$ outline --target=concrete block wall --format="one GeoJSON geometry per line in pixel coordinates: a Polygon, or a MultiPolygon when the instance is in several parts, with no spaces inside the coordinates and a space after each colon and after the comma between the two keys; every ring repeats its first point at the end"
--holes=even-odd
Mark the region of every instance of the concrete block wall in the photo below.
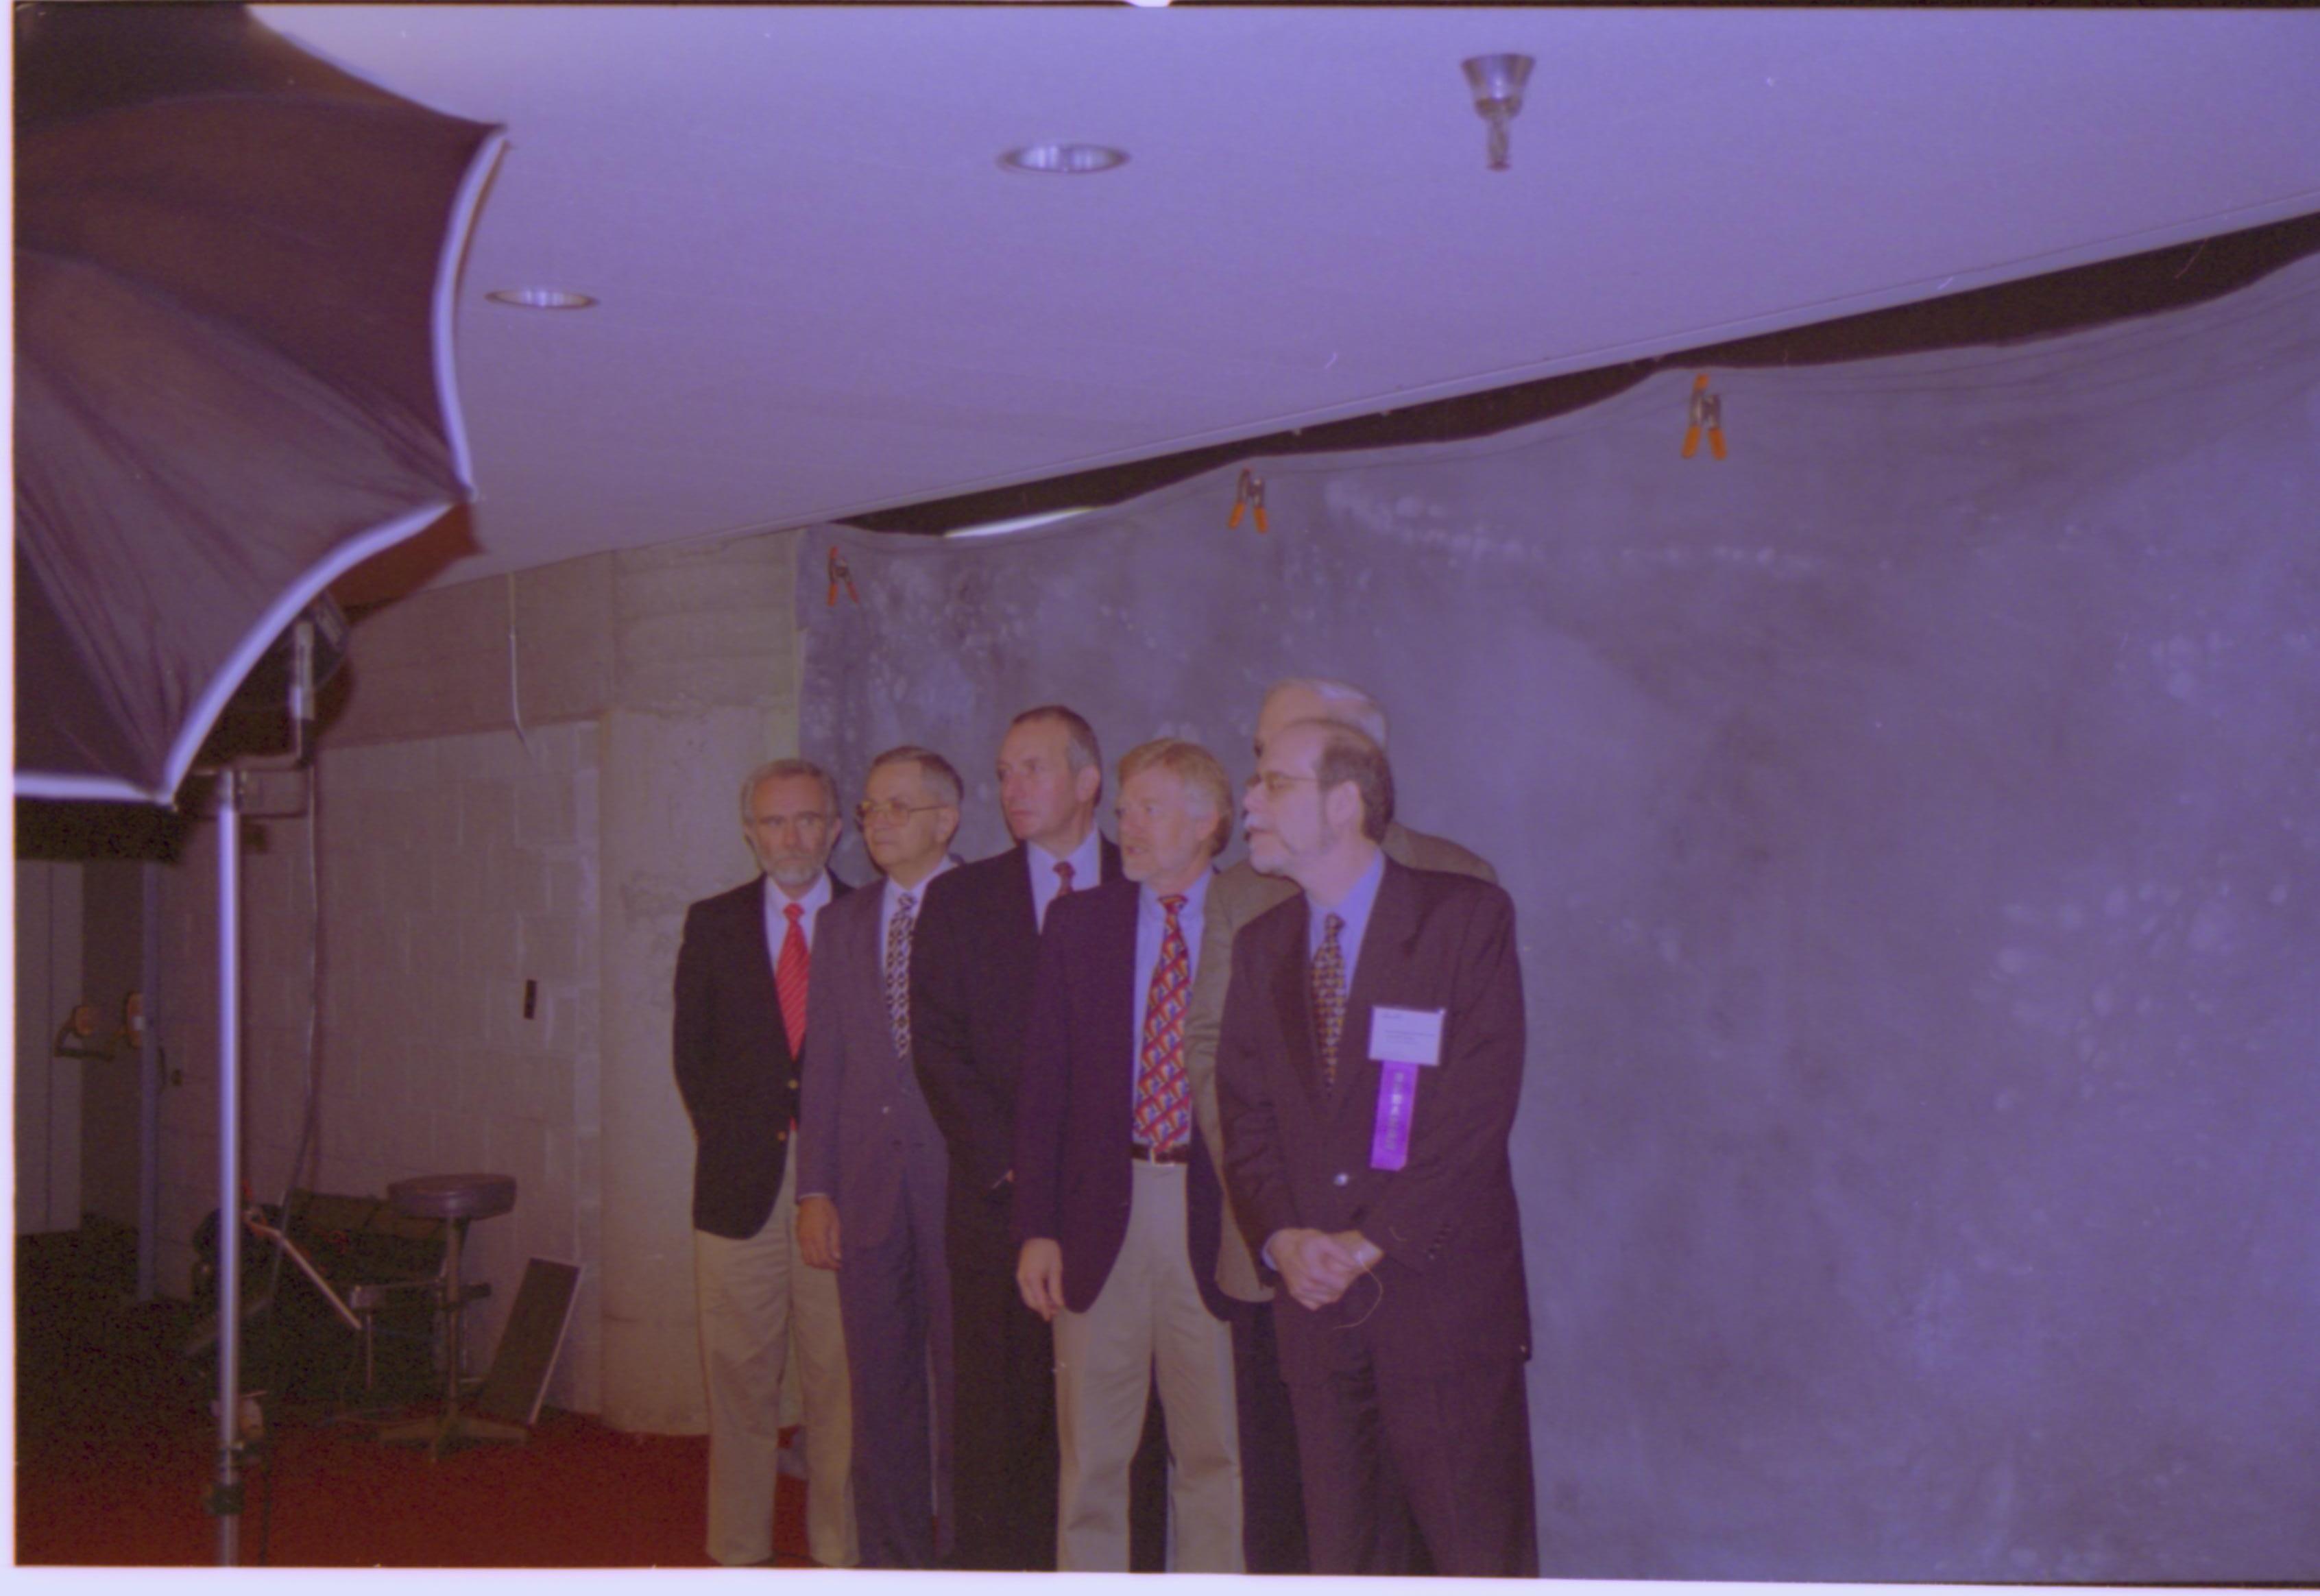
{"type": "MultiPolygon", "coordinates": [[[[322,992],[317,1185],[374,1194],[407,1175],[488,1169],[518,1178],[517,1210],[473,1228],[469,1277],[492,1283],[470,1364],[482,1368],[530,1255],[579,1261],[584,1283],[549,1401],[633,1429],[677,1434],[703,1428],[689,1263],[692,1139],[669,1067],[670,982],[684,904],[749,875],[735,792],[748,767],[796,748],[797,647],[791,604],[795,534],[757,534],[708,544],[609,555],[421,594],[367,616],[354,627],[348,703],[323,735],[320,764],[322,992]],[[533,1019],[521,1015],[525,981],[538,983],[533,1019]]],[[[299,1135],[304,1089],[313,917],[305,819],[257,821],[243,852],[245,1170],[261,1197],[279,1193],[299,1135]]],[[[193,1227],[215,1203],[215,833],[202,827],[162,887],[164,1042],[185,1080],[164,1093],[161,1289],[188,1288],[193,1227]]]]}

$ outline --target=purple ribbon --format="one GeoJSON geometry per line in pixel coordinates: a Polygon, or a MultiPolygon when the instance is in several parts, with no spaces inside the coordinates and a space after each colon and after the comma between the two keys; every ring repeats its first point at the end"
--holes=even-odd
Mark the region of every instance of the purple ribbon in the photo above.
{"type": "Polygon", "coordinates": [[[1415,1093],[1420,1066],[1407,1062],[1381,1061],[1379,1091],[1370,1164],[1373,1169],[1400,1170],[1407,1165],[1415,1093]]]}

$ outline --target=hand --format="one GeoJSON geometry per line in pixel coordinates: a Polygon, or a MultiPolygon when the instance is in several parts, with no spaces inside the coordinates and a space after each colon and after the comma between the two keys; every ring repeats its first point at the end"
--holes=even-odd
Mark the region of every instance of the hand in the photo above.
{"type": "Polygon", "coordinates": [[[1059,1243],[1053,1238],[1037,1238],[1025,1241],[1020,1250],[1017,1273],[1019,1287],[1027,1307],[1050,1323],[1064,1307],[1063,1284],[1063,1262],[1059,1243]]]}
{"type": "Polygon", "coordinates": [[[839,1218],[834,1203],[828,1196],[810,1195],[800,1201],[797,1211],[797,1234],[801,1253],[810,1266],[834,1271],[839,1266],[841,1254],[839,1218]]]}
{"type": "Polygon", "coordinates": [[[1362,1265],[1345,1238],[1357,1233],[1349,1232],[1334,1235],[1302,1228],[1283,1228],[1268,1239],[1264,1250],[1282,1275],[1293,1299],[1308,1309],[1318,1310],[1337,1301],[1362,1270],[1362,1265]]]}
{"type": "Polygon", "coordinates": [[[1350,1229],[1334,1234],[1332,1238],[1343,1245],[1353,1257],[1358,1271],[1368,1272],[1385,1257],[1382,1250],[1358,1231],[1350,1229]]]}

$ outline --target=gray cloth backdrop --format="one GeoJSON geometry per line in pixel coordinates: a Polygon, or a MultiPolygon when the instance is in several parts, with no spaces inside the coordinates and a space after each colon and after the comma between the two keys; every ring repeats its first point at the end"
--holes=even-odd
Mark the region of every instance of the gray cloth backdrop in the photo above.
{"type": "Polygon", "coordinates": [[[991,760],[1010,714],[1056,699],[1090,716],[1110,757],[1163,732],[1200,739],[1242,776],[1261,688],[1290,672],[1349,677],[1387,703],[1404,816],[1489,856],[1518,901],[1531,1020],[1527,1084],[1515,1135],[1536,1342],[1529,1384],[1545,1569],[1554,1575],[1997,1581],[2306,1581],[2320,1575],[2320,258],[2206,306],[2047,341],[1818,368],[1717,373],[1732,458],[1679,459],[1690,374],[1665,374],[1600,406],[1480,442],[1263,461],[1272,530],[1228,529],[1230,468],[1047,530],[956,542],[820,529],[802,552],[805,746],[856,794],[869,756],[904,739],[945,751],[969,780],[964,854],[1002,847],[991,760]],[[849,561],[861,600],[824,603],[831,545],[849,561]]]}

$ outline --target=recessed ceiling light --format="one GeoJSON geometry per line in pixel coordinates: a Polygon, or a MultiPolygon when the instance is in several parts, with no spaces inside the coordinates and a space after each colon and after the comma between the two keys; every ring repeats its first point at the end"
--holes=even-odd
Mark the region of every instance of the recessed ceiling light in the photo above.
{"type": "Polygon", "coordinates": [[[540,287],[522,287],[488,291],[485,297],[492,301],[514,307],[539,310],[575,310],[592,307],[598,303],[594,297],[576,292],[540,287]]]}
{"type": "Polygon", "coordinates": [[[1029,145],[1007,151],[998,160],[1003,168],[1028,172],[1064,175],[1082,175],[1109,170],[1127,162],[1127,152],[1112,148],[1084,143],[1050,142],[1029,145]]]}

